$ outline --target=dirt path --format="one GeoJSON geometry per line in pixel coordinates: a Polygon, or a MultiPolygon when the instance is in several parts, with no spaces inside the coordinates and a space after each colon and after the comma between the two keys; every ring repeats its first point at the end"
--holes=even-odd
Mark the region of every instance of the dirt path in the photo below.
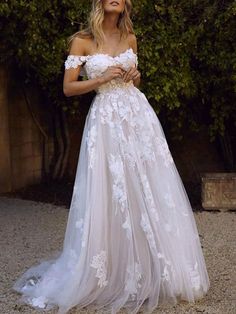
{"type": "MultiPolygon", "coordinates": [[[[29,314],[34,313],[43,313],[32,309],[26,305],[22,305],[16,304],[19,296],[16,292],[12,291],[11,287],[20,274],[34,264],[38,263],[42,259],[47,258],[52,252],[60,250],[62,247],[68,212],[68,208],[55,206],[55,205],[17,199],[13,198],[0,197],[0,242],[1,246],[0,265],[1,272],[0,293],[0,314],[6,314],[25,313],[29,314]]],[[[236,314],[236,280],[235,276],[236,272],[234,265],[236,260],[235,247],[236,236],[235,217],[235,213],[231,212],[197,212],[195,216],[199,231],[209,274],[211,285],[208,295],[194,304],[182,303],[174,306],[157,309],[154,313],[177,313],[175,314],[187,313],[236,314]]],[[[86,313],[86,311],[77,311],[71,310],[69,314],[86,313]]],[[[56,313],[52,311],[50,313],[56,313]]]]}

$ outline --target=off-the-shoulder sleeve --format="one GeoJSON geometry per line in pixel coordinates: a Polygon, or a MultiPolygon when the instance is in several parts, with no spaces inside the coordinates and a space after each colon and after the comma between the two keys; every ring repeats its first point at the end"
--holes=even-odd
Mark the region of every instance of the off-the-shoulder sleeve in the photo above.
{"type": "Polygon", "coordinates": [[[65,69],[76,68],[80,65],[81,65],[86,62],[87,59],[86,56],[72,55],[68,55],[68,56],[65,62],[65,69]]]}

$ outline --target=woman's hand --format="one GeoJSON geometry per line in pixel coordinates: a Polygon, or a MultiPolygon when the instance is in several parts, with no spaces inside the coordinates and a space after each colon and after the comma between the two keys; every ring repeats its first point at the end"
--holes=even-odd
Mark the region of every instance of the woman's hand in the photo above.
{"type": "Polygon", "coordinates": [[[123,77],[123,81],[125,82],[129,82],[130,80],[137,81],[139,78],[140,80],[141,75],[140,73],[135,66],[131,67],[130,67],[128,71],[127,71],[123,77]]]}
{"type": "Polygon", "coordinates": [[[108,82],[113,79],[118,78],[118,77],[123,78],[125,71],[121,66],[109,66],[106,71],[104,71],[103,75],[101,77],[104,83],[108,82]]]}

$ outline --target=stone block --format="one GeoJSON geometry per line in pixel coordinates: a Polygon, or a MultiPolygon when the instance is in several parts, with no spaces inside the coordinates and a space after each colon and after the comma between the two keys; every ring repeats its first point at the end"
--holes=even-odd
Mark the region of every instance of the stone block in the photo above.
{"type": "Polygon", "coordinates": [[[19,171],[18,173],[14,175],[14,179],[12,185],[12,190],[15,190],[20,189],[26,186],[27,183],[26,178],[24,174],[25,173],[23,173],[19,171]]]}
{"type": "Polygon", "coordinates": [[[42,177],[42,173],[41,169],[39,170],[37,170],[33,171],[34,177],[34,183],[40,183],[42,177]]]}
{"type": "Polygon", "coordinates": [[[11,128],[10,144],[11,146],[20,145],[21,145],[23,141],[22,134],[22,129],[20,128],[11,128]]]}
{"type": "Polygon", "coordinates": [[[21,150],[21,156],[22,158],[27,157],[32,157],[33,154],[32,149],[32,144],[33,143],[30,142],[22,144],[20,148],[21,150]]]}
{"type": "Polygon", "coordinates": [[[32,132],[30,128],[22,128],[21,132],[22,136],[22,143],[32,142],[34,140],[32,134],[32,132]]]}
{"type": "MultiPolygon", "coordinates": [[[[18,145],[14,144],[16,145],[11,145],[11,155],[12,161],[19,160],[21,157],[21,145],[18,145]]],[[[13,163],[14,165],[14,162],[13,163]]]]}
{"type": "Polygon", "coordinates": [[[11,168],[11,164],[10,147],[9,140],[10,136],[9,131],[9,124],[8,111],[9,107],[8,98],[8,70],[6,66],[1,65],[0,70],[0,153],[1,151],[0,160],[0,192],[7,192],[11,190],[12,184],[12,178],[10,174],[11,168]]]}
{"type": "Polygon", "coordinates": [[[23,169],[22,159],[20,157],[17,159],[12,159],[12,174],[13,176],[21,174],[21,173],[23,169]]]}
{"type": "Polygon", "coordinates": [[[236,209],[236,173],[206,173],[202,175],[202,207],[206,209],[216,209],[223,210],[232,209],[236,209]]]}
{"type": "Polygon", "coordinates": [[[42,154],[42,143],[38,141],[33,141],[32,144],[32,148],[33,156],[41,156],[42,154]]]}
{"type": "Polygon", "coordinates": [[[31,172],[35,169],[34,164],[34,158],[31,156],[27,157],[25,157],[21,159],[22,161],[22,168],[24,172],[26,177],[28,176],[30,172],[31,172]]]}
{"type": "Polygon", "coordinates": [[[34,157],[32,160],[32,168],[35,170],[41,170],[42,168],[42,156],[36,156],[38,157],[34,157]]]}
{"type": "Polygon", "coordinates": [[[20,128],[21,126],[21,120],[19,116],[17,115],[10,115],[9,118],[10,128],[13,129],[20,128]]]}

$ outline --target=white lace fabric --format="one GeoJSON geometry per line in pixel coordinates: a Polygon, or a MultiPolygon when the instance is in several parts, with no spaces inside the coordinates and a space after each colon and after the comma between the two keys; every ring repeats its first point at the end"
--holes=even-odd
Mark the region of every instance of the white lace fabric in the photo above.
{"type": "MultiPolygon", "coordinates": [[[[191,206],[187,195],[169,149],[160,121],[143,93],[130,82],[126,84],[118,78],[100,86],[88,112],[84,129],[63,247],[61,253],[56,257],[31,267],[16,281],[13,288],[22,294],[21,300],[36,308],[47,310],[57,306],[59,314],[66,314],[72,307],[102,310],[102,313],[117,313],[124,306],[129,313],[137,313],[141,308],[146,313],[150,313],[160,304],[167,302],[176,303],[179,299],[194,301],[204,296],[209,288],[209,279],[198,233],[191,206]]],[[[74,68],[82,64],[88,78],[98,77],[111,65],[120,64],[126,69],[137,64],[137,56],[131,48],[115,57],[103,53],[89,56],[68,56],[65,65],[66,69],[74,68]]]]}
{"type": "Polygon", "coordinates": [[[116,56],[110,56],[109,54],[99,53],[92,55],[83,56],[79,55],[69,55],[65,61],[64,65],[66,70],[73,68],[75,69],[79,66],[82,66],[80,76],[88,76],[88,78],[93,78],[102,74],[102,73],[107,67],[107,62],[109,62],[109,65],[123,65],[124,69],[128,69],[132,65],[138,66],[138,59],[137,55],[132,48],[128,48],[127,50],[123,52],[116,56]],[[97,57],[100,59],[101,63],[98,68],[96,61],[97,57]],[[124,64],[124,57],[126,62],[124,64]]]}

